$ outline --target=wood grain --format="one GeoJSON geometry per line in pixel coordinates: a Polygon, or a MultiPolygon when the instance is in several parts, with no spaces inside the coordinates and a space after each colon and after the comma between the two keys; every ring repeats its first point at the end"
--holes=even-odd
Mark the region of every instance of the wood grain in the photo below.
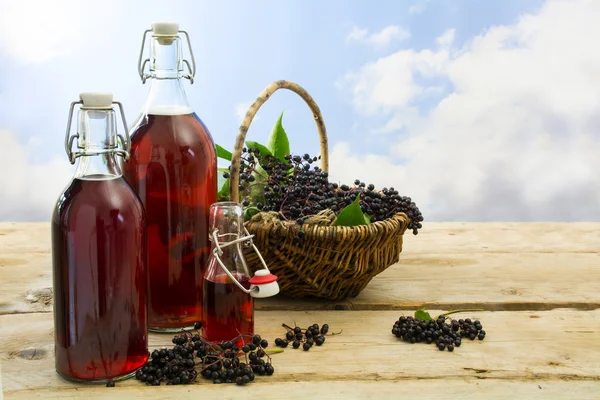
{"type": "Polygon", "coordinates": [[[428,380],[370,381],[361,381],[350,383],[343,381],[311,382],[295,382],[252,384],[246,387],[238,387],[234,385],[207,385],[189,387],[179,386],[145,388],[138,386],[131,386],[108,389],[103,387],[34,389],[6,393],[5,399],[74,399],[84,398],[89,400],[98,399],[193,399],[204,398],[234,400],[250,399],[254,400],[309,399],[374,399],[381,400],[466,399],[505,400],[509,398],[535,400],[562,399],[599,400],[600,381],[573,381],[538,379],[532,380],[515,380],[462,378],[440,382],[428,380]]]}
{"type": "MultiPolygon", "coordinates": [[[[490,380],[510,382],[523,382],[522,390],[530,392],[533,387],[524,384],[531,381],[550,383],[575,381],[582,385],[572,385],[577,389],[595,387],[600,379],[600,364],[597,359],[597,345],[600,341],[600,311],[563,310],[536,312],[474,312],[467,315],[481,320],[488,335],[484,341],[466,341],[452,353],[439,351],[433,345],[404,343],[392,336],[389,329],[401,313],[396,311],[331,311],[297,312],[277,311],[256,313],[257,331],[271,342],[285,332],[280,323],[305,325],[328,322],[332,332],[343,330],[342,334],[328,337],[326,343],[307,352],[288,348],[283,353],[272,355],[276,373],[271,377],[259,377],[249,390],[264,394],[272,391],[273,385],[283,385],[305,382],[317,383],[309,391],[326,390],[333,382],[362,385],[364,393],[368,393],[369,382],[377,381],[390,391],[398,381],[407,382],[426,380],[440,383],[458,382],[457,391],[463,390],[477,380],[490,380]]],[[[100,388],[69,383],[58,377],[54,370],[52,316],[48,313],[0,316],[2,383],[7,398],[18,397],[28,393],[72,393],[77,388],[77,396],[102,395],[100,388]]],[[[197,390],[215,390],[212,384],[201,379],[196,385],[173,388],[171,394],[197,390]]],[[[146,388],[134,379],[116,384],[120,388],[127,388],[125,393],[133,394],[146,388]]],[[[170,344],[170,335],[151,334],[151,348],[170,344]]],[[[143,391],[144,396],[157,393],[153,387],[143,391]]],[[[277,398],[277,392],[272,392],[272,398],[277,398]]]]}
{"type": "MultiPolygon", "coordinates": [[[[318,299],[293,300],[281,296],[256,302],[256,308],[264,310],[373,309],[411,309],[421,307],[449,309],[462,308],[480,308],[497,311],[544,310],[565,307],[587,310],[600,308],[600,223],[562,224],[526,224],[430,223],[419,236],[406,235],[401,261],[374,278],[358,297],[340,301],[329,301],[318,299]]],[[[0,270],[3,286],[0,296],[0,314],[39,312],[51,312],[51,270],[49,225],[44,223],[28,223],[24,224],[0,223],[0,270]]]]}

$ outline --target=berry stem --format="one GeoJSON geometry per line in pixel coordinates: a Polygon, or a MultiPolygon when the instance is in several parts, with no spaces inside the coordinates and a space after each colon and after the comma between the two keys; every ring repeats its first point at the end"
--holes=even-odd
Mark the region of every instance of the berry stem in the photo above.
{"type": "Polygon", "coordinates": [[[452,314],[464,312],[483,312],[487,310],[481,309],[459,309],[455,310],[452,310],[442,314],[439,315],[444,317],[452,314]]]}

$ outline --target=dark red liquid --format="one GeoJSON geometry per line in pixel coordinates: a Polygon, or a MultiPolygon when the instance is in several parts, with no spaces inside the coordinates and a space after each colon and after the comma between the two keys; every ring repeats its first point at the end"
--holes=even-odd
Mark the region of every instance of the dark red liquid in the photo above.
{"type": "Polygon", "coordinates": [[[210,247],[208,239],[208,213],[210,205],[217,201],[217,164],[215,146],[209,132],[195,114],[169,116],[159,115],[149,115],[141,120],[132,135],[131,159],[124,166],[124,176],[140,198],[146,210],[148,232],[149,280],[148,324],[150,329],[168,331],[191,326],[202,318],[202,282],[210,247]]]}
{"type": "MultiPolygon", "coordinates": [[[[204,315],[202,333],[203,337],[214,342],[226,341],[231,340],[241,334],[253,333],[254,329],[254,312],[253,297],[249,294],[244,293],[228,276],[223,273],[211,279],[205,279],[204,284],[204,315]]],[[[247,290],[250,286],[248,276],[237,273],[233,273],[234,276],[247,290]]],[[[241,339],[236,345],[241,346],[241,339]]]]}
{"type": "Polygon", "coordinates": [[[147,283],[145,235],[145,216],[140,202],[123,178],[104,180],[85,180],[75,179],[60,198],[52,218],[52,245],[53,267],[56,371],[69,380],[87,380],[91,381],[115,378],[132,372],[144,364],[148,357],[147,336],[147,312],[146,301],[147,283]]]}

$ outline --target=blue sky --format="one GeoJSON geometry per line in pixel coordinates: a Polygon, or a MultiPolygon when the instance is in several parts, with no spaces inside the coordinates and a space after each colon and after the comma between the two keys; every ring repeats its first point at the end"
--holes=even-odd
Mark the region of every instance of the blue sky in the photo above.
{"type": "MultiPolygon", "coordinates": [[[[23,170],[34,164],[31,177],[43,186],[38,192],[25,187],[26,176],[4,177],[11,192],[0,195],[0,220],[44,220],[72,170],[62,149],[68,106],[81,91],[111,91],[124,105],[129,123],[135,121],[150,85],[142,85],[135,70],[142,33],[154,21],[176,21],[190,33],[198,67],[195,84],[186,86],[190,103],[212,132],[215,142],[231,148],[240,120],[239,114],[270,81],[281,79],[293,80],[308,90],[320,106],[329,132],[333,177],[348,182],[358,178],[384,186],[402,186],[436,220],[548,220],[556,218],[553,202],[564,197],[554,172],[548,179],[542,166],[559,150],[540,145],[551,129],[539,118],[556,119],[573,114],[572,104],[531,102],[532,98],[554,98],[527,78],[554,48],[572,49],[550,30],[573,34],[600,10],[590,1],[491,0],[435,1],[170,1],[168,10],[160,1],[94,2],[55,1],[50,4],[19,0],[5,0],[0,7],[0,131],[11,145],[0,149],[0,156],[9,151],[29,158],[23,170]],[[506,173],[511,160],[509,140],[525,129],[531,137],[529,152],[536,154],[537,163],[506,173]],[[462,155],[462,165],[443,155],[448,148],[442,138],[454,135],[463,141],[460,147],[479,146],[479,154],[490,152],[487,157],[469,159],[462,155]],[[499,60],[515,68],[505,85],[490,86],[487,93],[496,100],[476,111],[481,88],[507,69],[492,60],[499,60]],[[519,211],[509,211],[493,192],[499,182],[505,182],[519,211]],[[533,179],[528,172],[541,174],[533,180],[545,183],[548,195],[542,198],[523,190],[524,183],[533,179]],[[452,170],[464,183],[451,187],[439,175],[452,170]],[[464,133],[491,126],[489,137],[474,140],[464,133]],[[513,107],[524,101],[532,112],[516,119],[513,107]],[[564,13],[572,13],[569,23],[545,24],[564,13]],[[499,109],[515,120],[497,119],[499,109]],[[457,125],[463,130],[453,133],[457,125]]],[[[264,143],[278,114],[285,109],[284,123],[294,151],[316,153],[318,142],[309,110],[295,94],[280,91],[263,106],[248,136],[264,143]]],[[[593,153],[582,158],[577,146],[565,163],[581,173],[578,181],[587,200],[582,213],[562,213],[557,219],[584,220],[599,219],[600,185],[594,193],[589,186],[599,182],[591,173],[593,153]]],[[[589,133],[588,124],[596,125],[598,98],[594,96],[581,106],[579,119],[562,123],[569,134],[592,140],[586,151],[598,150],[598,133],[589,133]]],[[[582,91],[597,76],[598,57],[587,55],[580,62],[591,67],[572,87],[582,91]]],[[[576,58],[558,69],[548,85],[580,68],[576,58]]]]}

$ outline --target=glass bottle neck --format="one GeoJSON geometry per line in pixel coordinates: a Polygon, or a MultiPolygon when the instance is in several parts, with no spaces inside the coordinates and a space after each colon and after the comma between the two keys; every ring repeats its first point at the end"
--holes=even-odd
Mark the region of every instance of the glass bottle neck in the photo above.
{"type": "Polygon", "coordinates": [[[114,179],[120,177],[122,174],[120,163],[116,156],[116,152],[118,149],[115,114],[112,110],[87,110],[82,109],[79,113],[78,118],[78,132],[77,147],[80,155],[77,160],[76,169],[74,177],[86,180],[99,180],[114,179]]]}
{"type": "Polygon", "coordinates": [[[151,86],[149,92],[144,108],[144,114],[163,115],[172,115],[187,114],[194,113],[188,101],[183,84],[182,71],[183,73],[183,60],[181,48],[181,40],[177,37],[153,37],[151,42],[150,73],[151,86]]]}
{"type": "Polygon", "coordinates": [[[144,106],[144,113],[155,115],[173,115],[190,114],[194,112],[188,102],[181,78],[167,78],[163,79],[159,78],[152,78],[149,93],[144,106]]]}
{"type": "MultiPolygon", "coordinates": [[[[241,204],[232,202],[219,202],[211,205],[209,212],[209,227],[211,246],[211,254],[216,248],[217,240],[222,253],[218,256],[230,272],[250,276],[250,272],[244,258],[241,243],[229,243],[243,237],[243,210],[241,204]],[[215,241],[214,232],[218,235],[215,241]]],[[[220,266],[216,266],[217,270],[216,275],[223,273],[220,266]]]]}

